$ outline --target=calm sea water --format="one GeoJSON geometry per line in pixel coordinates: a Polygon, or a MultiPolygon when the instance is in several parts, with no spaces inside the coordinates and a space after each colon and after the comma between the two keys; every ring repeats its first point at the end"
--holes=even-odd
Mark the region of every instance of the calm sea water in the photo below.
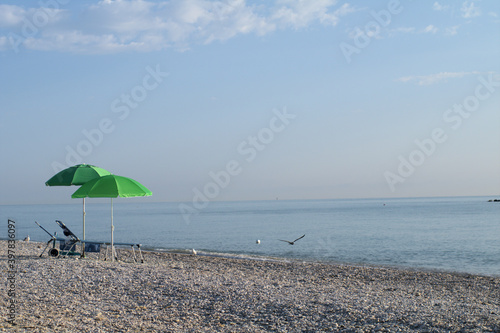
{"type": "MultiPolygon", "coordinates": [[[[148,203],[146,198],[140,203],[119,199],[114,199],[115,242],[141,242],[144,248],[174,251],[186,251],[194,248],[199,254],[222,255],[250,258],[283,258],[318,261],[441,270],[500,276],[500,203],[490,203],[486,197],[456,197],[450,198],[371,199],[341,200],[213,202],[192,216],[189,223],[185,221],[177,203],[148,203]],[[294,240],[303,234],[307,235],[292,246],[278,239],[294,240]]],[[[49,237],[34,223],[35,219],[48,230],[63,235],[54,220],[61,220],[78,236],[82,237],[82,205],[80,200],[70,205],[32,205],[0,206],[0,216],[4,223],[0,238],[5,239],[7,235],[7,219],[16,220],[16,235],[20,240],[29,234],[32,240],[47,241],[49,237]]],[[[86,239],[109,241],[111,217],[110,201],[103,199],[88,199],[86,207],[86,239]]]]}

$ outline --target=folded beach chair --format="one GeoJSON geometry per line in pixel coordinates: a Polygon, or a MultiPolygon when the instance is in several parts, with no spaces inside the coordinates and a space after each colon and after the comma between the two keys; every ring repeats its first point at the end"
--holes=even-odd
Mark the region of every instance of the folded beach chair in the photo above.
{"type": "Polygon", "coordinates": [[[78,237],[62,222],[58,220],[54,221],[63,229],[63,232],[65,236],[74,241],[78,242],[80,241],[78,237]]]}
{"type": "Polygon", "coordinates": [[[55,247],[49,252],[50,255],[56,257],[59,255],[65,256],[68,255],[80,255],[80,253],[76,251],[76,244],[80,242],[80,240],[62,221],[56,220],[55,222],[63,229],[63,233],[66,237],[66,239],[59,239],[59,243],[60,253],[57,253],[55,247]]]}
{"type": "MultiPolygon", "coordinates": [[[[35,221],[36,224],[48,234],[51,238],[47,243],[47,245],[41,253],[40,258],[47,248],[52,244],[52,247],[48,253],[50,257],[67,256],[80,255],[80,253],[76,251],[76,246],[79,242],[85,244],[85,253],[99,253],[98,259],[100,259],[102,245],[106,246],[106,250],[104,256],[104,260],[107,260],[108,255],[107,255],[110,242],[82,241],[62,222],[56,219],[56,223],[63,229],[63,233],[67,238],[58,238],[57,233],[51,234],[37,222],[35,221]],[[56,248],[56,241],[59,241],[59,249],[56,248]]],[[[141,244],[133,243],[119,243],[115,242],[114,245],[131,246],[134,261],[144,263],[144,258],[141,251],[141,244]],[[138,254],[139,258],[137,258],[134,248],[134,245],[138,250],[138,254]]]]}
{"type": "MultiPolygon", "coordinates": [[[[59,243],[60,252],[58,253],[54,251],[48,253],[52,255],[50,256],[54,256],[63,255],[61,256],[70,255],[80,255],[80,253],[76,251],[76,244],[79,242],[71,239],[66,239],[68,240],[60,240],[59,243]]],[[[54,250],[55,248],[51,249],[54,250]]]]}
{"type": "Polygon", "coordinates": [[[63,229],[63,233],[67,238],[58,238],[57,233],[51,234],[36,221],[35,222],[38,226],[48,234],[51,238],[47,243],[47,245],[44,249],[40,255],[41,258],[45,250],[52,244],[52,248],[48,251],[49,256],[53,257],[57,257],[60,255],[64,256],[69,255],[80,255],[80,253],[76,251],[76,246],[81,240],[70,230],[66,226],[62,221],[56,220],[56,223],[63,229]],[[56,241],[59,241],[59,251],[56,247],[56,241]]]}

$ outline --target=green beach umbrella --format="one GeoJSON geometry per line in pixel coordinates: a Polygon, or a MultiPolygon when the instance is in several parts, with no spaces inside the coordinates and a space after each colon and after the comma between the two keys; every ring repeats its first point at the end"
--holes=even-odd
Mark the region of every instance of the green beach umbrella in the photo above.
{"type": "Polygon", "coordinates": [[[68,168],[61,171],[48,180],[45,184],[47,186],[68,186],[75,185],[79,186],[84,184],[91,180],[107,175],[112,174],[106,170],[96,166],[85,164],[80,164],[68,168]]]}
{"type": "MultiPolygon", "coordinates": [[[[79,186],[99,177],[112,174],[106,170],[96,166],[87,164],[78,164],[63,170],[59,172],[51,178],[44,184],[47,186],[73,186],[71,185],[79,186]]],[[[83,198],[83,241],[85,241],[85,198],[83,198]]],[[[84,254],[84,245],[82,251],[82,257],[84,254]]]]}
{"type": "Polygon", "coordinates": [[[88,197],[101,198],[110,197],[108,198],[123,197],[151,196],[152,192],[135,180],[126,177],[115,175],[107,175],[92,180],[84,184],[76,191],[72,194],[72,198],[83,198],[88,197]]]}
{"type": "Polygon", "coordinates": [[[72,194],[72,198],[83,198],[87,197],[100,198],[111,198],[111,235],[112,261],[115,257],[114,248],[114,235],[113,212],[113,198],[120,197],[128,197],[151,196],[152,192],[140,183],[130,178],[114,175],[108,175],[94,179],[84,184],[76,191],[72,194]]]}

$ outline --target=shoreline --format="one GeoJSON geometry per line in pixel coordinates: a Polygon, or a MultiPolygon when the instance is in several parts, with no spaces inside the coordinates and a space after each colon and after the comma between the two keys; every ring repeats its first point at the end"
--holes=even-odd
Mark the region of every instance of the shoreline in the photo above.
{"type": "MultiPolygon", "coordinates": [[[[450,269],[427,267],[420,267],[400,265],[379,264],[369,263],[360,263],[344,261],[328,260],[323,260],[314,258],[281,257],[258,255],[260,254],[232,253],[228,253],[205,250],[197,250],[197,256],[232,259],[237,260],[249,260],[290,263],[291,262],[332,265],[337,266],[345,266],[364,267],[377,269],[378,268],[382,269],[386,268],[390,269],[421,272],[469,275],[487,277],[500,278],[500,274],[492,273],[474,272],[462,271],[450,269]]],[[[192,250],[186,249],[176,249],[155,247],[141,244],[141,250],[143,253],[156,252],[160,253],[186,255],[190,255],[192,250]]],[[[31,243],[43,244],[39,252],[44,248],[47,242],[35,241],[32,240],[31,243]]],[[[118,245],[114,247],[123,250],[129,249],[128,246],[118,245]]],[[[5,238],[0,238],[0,244],[9,241],[5,238]]],[[[22,239],[15,239],[16,243],[24,243],[22,239]]]]}
{"type": "MultiPolygon", "coordinates": [[[[324,260],[316,258],[281,257],[271,256],[266,256],[257,254],[235,253],[227,253],[212,251],[208,251],[201,249],[203,250],[197,250],[197,255],[210,257],[240,260],[251,260],[277,262],[291,262],[321,264],[339,266],[345,266],[364,267],[377,269],[378,268],[382,269],[387,268],[389,269],[422,272],[437,273],[444,273],[468,275],[480,276],[487,277],[500,278],[500,273],[491,273],[464,271],[450,269],[431,267],[418,267],[414,266],[367,263],[360,263],[336,260],[324,260]]],[[[140,246],[143,252],[154,252],[178,254],[182,254],[187,255],[191,254],[191,250],[187,249],[165,249],[157,247],[140,246]]]]}
{"type": "MultiPolygon", "coordinates": [[[[377,269],[388,269],[419,272],[438,273],[448,274],[467,275],[496,278],[500,278],[500,274],[492,274],[476,272],[471,272],[448,269],[443,269],[427,267],[401,266],[396,265],[363,263],[359,263],[343,261],[325,260],[309,258],[279,257],[263,256],[255,254],[233,253],[227,253],[213,252],[201,250],[197,251],[197,255],[201,256],[217,258],[222,258],[238,260],[251,260],[269,262],[293,263],[294,262],[306,264],[319,264],[350,267],[363,267],[377,269]]],[[[152,249],[148,248],[144,249],[141,247],[143,253],[153,252],[184,255],[191,255],[191,250],[183,249],[166,249],[156,248],[152,249]]]]}
{"type": "MultiPolygon", "coordinates": [[[[16,243],[16,325],[12,326],[6,319],[8,314],[7,277],[0,285],[1,331],[32,332],[106,332],[114,331],[133,332],[161,331],[166,332],[235,332],[298,331],[369,331],[436,332],[462,331],[473,332],[500,332],[500,278],[470,274],[298,261],[268,261],[149,251],[143,251],[144,263],[133,263],[129,249],[118,249],[120,262],[99,261],[94,258],[49,258],[46,253],[42,258],[37,257],[46,243],[28,243],[20,241],[16,243]]],[[[7,241],[0,241],[0,265],[3,272],[8,271],[7,241]]]]}

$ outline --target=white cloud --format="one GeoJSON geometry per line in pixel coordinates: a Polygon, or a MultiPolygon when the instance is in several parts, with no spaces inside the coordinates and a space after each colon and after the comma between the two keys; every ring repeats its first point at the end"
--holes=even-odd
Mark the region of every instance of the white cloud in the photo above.
{"type": "Polygon", "coordinates": [[[415,33],[416,30],[415,27],[398,27],[400,28],[392,29],[391,28],[390,33],[393,34],[404,33],[402,34],[415,33]]]}
{"type": "Polygon", "coordinates": [[[7,37],[1,36],[0,37],[0,51],[6,50],[10,48],[10,43],[7,37]]]}
{"type": "Polygon", "coordinates": [[[401,82],[412,82],[416,81],[418,85],[429,85],[434,84],[451,79],[461,78],[468,75],[476,75],[481,73],[474,71],[472,72],[443,72],[435,74],[419,76],[410,76],[398,78],[396,81],[401,82]]]}
{"type": "Polygon", "coordinates": [[[264,17],[258,15],[252,7],[248,7],[243,0],[234,0],[228,3],[219,2],[211,3],[202,15],[197,16],[197,29],[193,35],[194,37],[198,36],[203,39],[206,44],[216,40],[225,40],[233,37],[239,34],[255,33],[259,35],[263,35],[276,29],[275,24],[264,17]]]}
{"type": "Polygon", "coordinates": [[[335,10],[334,14],[340,17],[340,16],[344,16],[353,12],[357,11],[355,8],[350,5],[346,3],[341,6],[341,7],[336,10],[335,10]]]}
{"type": "Polygon", "coordinates": [[[432,25],[428,25],[423,31],[425,33],[430,33],[435,34],[438,30],[438,28],[431,24],[432,25]]]}
{"type": "Polygon", "coordinates": [[[83,12],[84,20],[85,25],[93,24],[95,28],[106,29],[119,33],[139,32],[151,29],[155,26],[156,17],[152,13],[155,4],[144,1],[126,1],[119,0],[115,1],[102,1],[97,4],[90,6],[87,10],[83,12]]]}
{"type": "Polygon", "coordinates": [[[449,36],[453,36],[457,34],[458,32],[459,26],[457,25],[455,26],[451,26],[453,27],[446,28],[445,35],[449,36]]]}
{"type": "Polygon", "coordinates": [[[23,22],[22,21],[22,20],[25,15],[26,11],[22,8],[17,6],[11,5],[0,5],[0,26],[7,27],[11,26],[15,26],[23,22]]]}
{"type": "Polygon", "coordinates": [[[112,34],[105,34],[99,35],[85,34],[80,31],[67,31],[60,33],[46,34],[41,38],[28,37],[24,42],[25,47],[29,49],[45,51],[56,51],[80,53],[111,53],[125,51],[133,51],[146,52],[160,49],[158,40],[154,40],[154,36],[146,36],[133,40],[121,40],[112,34]]]}
{"type": "Polygon", "coordinates": [[[462,16],[462,17],[467,18],[473,18],[481,15],[481,10],[477,7],[476,6],[474,1],[464,1],[461,8],[462,16]]]}
{"type": "Polygon", "coordinates": [[[391,36],[394,36],[400,34],[423,34],[428,33],[435,34],[440,30],[435,26],[431,24],[426,26],[426,27],[422,29],[418,29],[414,27],[401,27],[394,29],[389,30],[391,36]]]}
{"type": "MultiPolygon", "coordinates": [[[[71,12],[56,8],[33,8],[25,9],[20,6],[0,5],[0,27],[14,28],[19,38],[15,45],[38,50],[52,50],[91,53],[104,53],[131,50],[143,51],[156,50],[172,46],[183,49],[194,43],[210,43],[218,40],[222,41],[241,34],[251,34],[264,35],[277,29],[304,28],[314,23],[326,25],[336,25],[341,17],[355,11],[348,3],[337,7],[336,0],[279,0],[275,3],[267,6],[248,5],[245,0],[173,0],[160,2],[137,0],[104,0],[85,7],[78,12],[71,12]],[[22,28],[26,21],[47,17],[51,20],[37,25],[33,33],[23,33],[22,28]]],[[[0,32],[0,42],[5,46],[9,33],[0,32]]]]}
{"type": "Polygon", "coordinates": [[[0,5],[0,27],[18,28],[27,25],[38,28],[53,24],[63,19],[65,12],[64,10],[56,8],[47,8],[43,7],[37,8],[31,8],[25,9],[21,7],[13,5],[0,5]]]}
{"type": "Polygon", "coordinates": [[[438,11],[443,11],[448,9],[450,7],[446,5],[442,5],[437,2],[436,1],[433,5],[433,10],[438,11]]]}
{"type": "Polygon", "coordinates": [[[289,25],[296,28],[302,28],[314,21],[318,21],[323,24],[336,25],[338,22],[340,17],[354,11],[354,9],[348,4],[343,4],[340,8],[333,12],[329,12],[329,8],[336,4],[336,0],[281,0],[277,2],[279,5],[271,19],[285,25],[289,25]]]}
{"type": "Polygon", "coordinates": [[[460,27],[459,25],[452,26],[447,28],[439,28],[431,24],[425,27],[425,28],[417,30],[415,27],[400,27],[395,29],[391,29],[389,32],[391,36],[394,36],[400,34],[435,34],[441,31],[444,36],[453,36],[457,34],[460,27]]]}

